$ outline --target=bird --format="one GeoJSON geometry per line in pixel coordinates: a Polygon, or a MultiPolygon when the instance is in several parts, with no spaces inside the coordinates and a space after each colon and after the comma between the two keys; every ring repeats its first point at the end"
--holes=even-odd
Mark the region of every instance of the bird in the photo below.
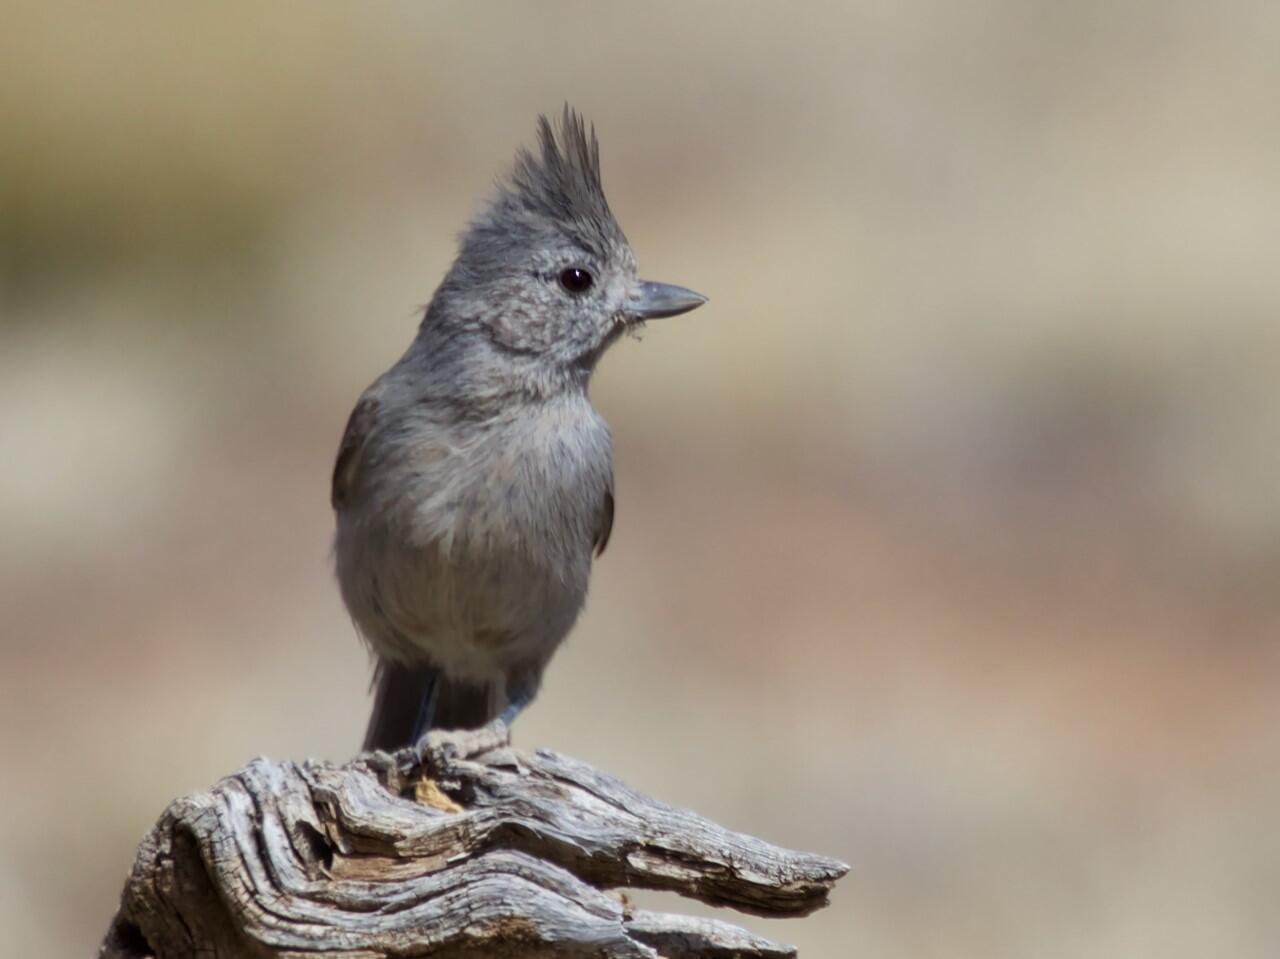
{"type": "Polygon", "coordinates": [[[608,546],[615,513],[611,432],[587,392],[602,354],[650,320],[687,313],[708,300],[688,288],[640,279],[637,260],[604,195],[596,129],[566,103],[557,121],[538,116],[536,145],[519,149],[513,165],[460,235],[456,257],[427,306],[407,352],[363,392],[350,415],[333,468],[331,499],[335,512],[334,561],[341,596],[356,628],[374,657],[374,703],[362,748],[389,751],[419,744],[429,730],[467,730],[512,720],[535,698],[549,660],[575,624],[585,601],[593,562],[608,546]]]}

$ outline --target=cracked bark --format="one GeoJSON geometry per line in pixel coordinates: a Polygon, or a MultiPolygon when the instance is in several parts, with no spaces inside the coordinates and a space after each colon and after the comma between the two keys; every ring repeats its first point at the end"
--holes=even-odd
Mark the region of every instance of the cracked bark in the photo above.
{"type": "Polygon", "coordinates": [[[829,890],[848,867],[826,857],[785,850],[642,795],[602,771],[547,750],[526,752],[470,734],[436,736],[424,763],[412,752],[363,754],[347,765],[256,760],[207,791],[175,800],[141,843],[116,916],[99,950],[103,959],[194,956],[243,957],[499,957],[786,957],[795,951],[719,920],[639,910],[608,890],[655,888],[761,916],[802,916],[826,904],[829,890]]]}

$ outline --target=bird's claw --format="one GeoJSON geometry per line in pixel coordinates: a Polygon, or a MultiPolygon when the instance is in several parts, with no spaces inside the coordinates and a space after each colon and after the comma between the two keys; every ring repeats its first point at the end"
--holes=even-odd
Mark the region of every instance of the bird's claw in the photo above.
{"type": "Polygon", "coordinates": [[[453,762],[470,758],[510,744],[511,740],[510,728],[502,718],[498,718],[477,729],[447,730],[430,730],[420,738],[415,748],[421,765],[434,774],[442,773],[453,762]]]}

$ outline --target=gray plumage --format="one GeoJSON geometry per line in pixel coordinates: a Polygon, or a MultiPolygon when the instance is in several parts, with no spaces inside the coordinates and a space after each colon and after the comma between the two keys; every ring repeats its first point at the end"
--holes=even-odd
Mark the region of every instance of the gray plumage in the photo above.
{"type": "Polygon", "coordinates": [[[692,291],[638,279],[635,258],[604,197],[596,136],[568,106],[558,126],[540,117],[537,152],[521,150],[511,174],[461,236],[458,255],[427,308],[415,339],[402,358],[364,392],[350,418],[334,468],[335,558],[341,593],[358,630],[377,657],[377,694],[364,748],[393,748],[413,742],[428,727],[479,726],[500,714],[509,719],[535,696],[548,660],[577,619],[585,599],[594,554],[608,542],[614,511],[610,431],[587,397],[588,380],[601,354],[622,334],[645,319],[685,312],[705,301],[692,291]]]}

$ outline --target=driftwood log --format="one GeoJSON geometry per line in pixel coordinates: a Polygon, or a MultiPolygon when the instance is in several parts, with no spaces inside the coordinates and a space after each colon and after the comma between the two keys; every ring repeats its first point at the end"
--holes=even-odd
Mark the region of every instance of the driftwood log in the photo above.
{"type": "Polygon", "coordinates": [[[606,891],[637,887],[672,891],[709,903],[764,916],[801,916],[826,904],[828,891],[848,867],[829,858],[781,849],[639,794],[611,776],[551,751],[523,752],[507,745],[504,727],[465,734],[434,734],[423,757],[412,751],[364,754],[348,764],[255,761],[207,791],[174,801],[140,845],[119,909],[100,950],[100,957],[353,957],[416,956],[451,957],[785,957],[795,951],[721,921],[645,911],[606,891]]]}

